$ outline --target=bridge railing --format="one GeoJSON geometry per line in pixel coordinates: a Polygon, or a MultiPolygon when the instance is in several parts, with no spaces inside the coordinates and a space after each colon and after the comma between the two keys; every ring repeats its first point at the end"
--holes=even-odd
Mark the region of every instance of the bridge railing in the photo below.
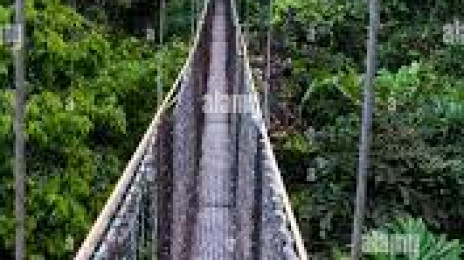
{"type": "MultiPolygon", "coordinates": [[[[271,143],[260,106],[259,95],[254,83],[254,79],[250,65],[247,46],[242,30],[235,0],[231,0],[233,25],[236,39],[235,46],[238,56],[237,67],[239,92],[243,95],[251,97],[252,103],[248,113],[241,113],[239,120],[239,156],[241,170],[247,173],[259,172],[262,174],[255,174],[253,181],[262,187],[258,194],[253,195],[258,198],[255,204],[260,208],[259,220],[254,220],[259,227],[261,233],[254,236],[260,241],[251,241],[251,247],[255,247],[256,253],[263,259],[274,259],[277,253],[286,259],[293,259],[308,260],[308,255],[291,204],[289,196],[285,188],[284,182],[272,149],[271,143]]],[[[244,190],[242,194],[248,194],[244,190]]],[[[249,188],[254,185],[248,184],[249,188]]]]}
{"type": "Polygon", "coordinates": [[[165,178],[168,170],[164,166],[168,164],[165,160],[170,157],[169,152],[172,145],[171,137],[173,129],[172,119],[173,105],[177,100],[183,86],[194,70],[194,60],[201,50],[201,40],[206,29],[206,21],[210,4],[210,0],[206,0],[197,27],[197,31],[187,59],[172,87],[165,97],[142,139],[98,217],[76,255],[74,260],[101,259],[157,259],[163,249],[156,245],[162,246],[163,239],[158,234],[160,230],[157,221],[162,221],[156,216],[162,216],[157,193],[162,191],[157,190],[160,186],[157,182],[162,174],[165,178]]]}

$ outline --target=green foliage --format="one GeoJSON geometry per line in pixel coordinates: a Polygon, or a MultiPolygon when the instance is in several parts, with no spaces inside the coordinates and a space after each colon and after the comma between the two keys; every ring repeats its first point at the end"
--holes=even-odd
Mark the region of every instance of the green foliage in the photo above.
{"type": "MultiPolygon", "coordinates": [[[[156,78],[163,68],[162,86],[167,90],[185,57],[187,36],[191,19],[190,1],[168,1],[166,35],[167,44],[154,47],[133,35],[144,36],[144,25],[157,28],[158,22],[147,14],[159,15],[159,2],[142,2],[134,6],[126,6],[109,1],[102,8],[87,0],[77,1],[77,11],[58,0],[27,0],[28,54],[27,58],[29,102],[27,107],[28,161],[27,242],[30,259],[69,259],[80,244],[156,109],[156,78]]],[[[367,227],[377,227],[389,223],[400,215],[407,214],[422,220],[400,220],[388,231],[421,233],[424,256],[446,251],[450,254],[443,259],[457,259],[461,246],[427,230],[426,225],[454,238],[461,238],[464,231],[461,220],[464,213],[464,152],[462,148],[464,115],[463,46],[445,46],[442,41],[442,26],[453,17],[461,17],[455,4],[446,1],[436,2],[432,5],[413,0],[398,0],[382,2],[379,54],[380,67],[375,88],[375,112],[373,134],[372,174],[369,179],[367,227]]],[[[310,251],[324,258],[341,258],[351,230],[360,118],[361,86],[363,82],[367,13],[366,1],[320,0],[274,0],[272,23],[273,29],[273,69],[278,103],[271,107],[288,118],[277,118],[278,122],[288,122],[282,128],[283,135],[274,139],[280,166],[285,176],[298,217],[310,251]]],[[[0,259],[12,259],[14,224],[13,220],[12,141],[13,88],[11,54],[5,46],[0,47],[0,199],[0,259]]],[[[251,25],[250,30],[264,32],[267,12],[266,3],[257,1],[238,1],[240,12],[251,25]]],[[[264,48],[264,38],[251,34],[251,52],[259,54],[264,48]]],[[[12,9],[4,3],[0,8],[0,24],[11,22],[12,9]]]]}
{"type": "MultiPolygon", "coordinates": [[[[439,78],[431,65],[414,63],[409,66],[404,66],[396,73],[383,70],[379,73],[376,89],[376,107],[373,132],[372,173],[369,179],[368,218],[368,225],[379,225],[389,221],[399,214],[406,213],[421,217],[431,225],[454,236],[460,236],[459,224],[452,220],[462,217],[462,208],[464,176],[464,151],[460,145],[463,141],[461,133],[464,111],[460,101],[463,94],[462,81],[440,76],[439,78]]],[[[340,234],[349,234],[350,228],[357,161],[357,146],[359,131],[359,116],[356,112],[359,102],[345,91],[342,84],[338,88],[336,82],[330,80],[326,84],[318,85],[307,97],[307,105],[303,106],[303,117],[310,115],[309,126],[304,135],[294,134],[282,138],[278,157],[287,179],[295,191],[294,200],[302,221],[311,242],[311,250],[317,251],[322,249],[317,241],[328,241],[321,245],[340,246],[340,234]],[[337,107],[344,103],[344,110],[337,107]],[[305,181],[305,176],[309,176],[310,181],[305,181]]],[[[350,237],[345,237],[347,244],[350,237]]]]}
{"type": "MultiPolygon", "coordinates": [[[[273,57],[277,91],[275,97],[278,101],[272,108],[288,118],[277,117],[277,122],[288,122],[283,134],[275,138],[279,164],[285,175],[309,250],[322,258],[334,257],[333,248],[344,248],[350,241],[359,137],[361,89],[364,69],[367,10],[366,1],[299,1],[288,0],[275,2],[273,25],[274,34],[273,57]]],[[[462,228],[463,172],[462,125],[464,113],[463,107],[462,46],[445,46],[442,41],[444,24],[450,23],[453,17],[462,17],[456,12],[454,3],[443,2],[430,4],[406,0],[382,2],[379,48],[379,71],[375,88],[375,110],[373,134],[372,173],[369,179],[367,226],[379,226],[405,213],[424,220],[430,226],[453,237],[462,237],[462,228]]]]}
{"type": "MultiPolygon", "coordinates": [[[[163,69],[163,87],[167,91],[186,55],[186,46],[181,42],[169,42],[161,49],[155,49],[145,41],[123,33],[114,35],[109,27],[88,20],[74,10],[57,1],[29,0],[27,4],[28,50],[28,97],[26,130],[28,139],[27,156],[28,177],[27,182],[27,238],[28,256],[32,259],[69,259],[77,250],[107,198],[122,170],[156,111],[156,79],[159,69],[163,69]]],[[[0,91],[0,201],[0,259],[13,259],[14,226],[13,209],[13,183],[11,163],[12,155],[12,123],[14,92],[10,91],[12,70],[9,50],[4,46],[0,46],[0,82],[3,87],[0,91]]],[[[0,22],[7,22],[11,10],[2,6],[0,10],[0,22]]]]}
{"type": "Polygon", "coordinates": [[[12,241],[6,238],[10,236],[14,227],[13,216],[12,211],[13,203],[9,203],[13,198],[12,194],[13,190],[13,186],[11,176],[12,142],[13,134],[12,136],[13,118],[13,96],[11,92],[3,90],[0,90],[0,184],[0,197],[2,198],[0,201],[0,237],[2,238],[0,241],[0,256],[4,248],[12,246],[12,241]]]}
{"type": "Polygon", "coordinates": [[[463,246],[459,240],[448,240],[446,235],[436,235],[430,231],[421,219],[408,218],[400,218],[391,223],[386,224],[383,228],[376,230],[370,232],[366,240],[366,246],[375,242],[369,240],[370,237],[374,237],[378,234],[386,234],[391,238],[389,242],[385,241],[377,241],[381,244],[389,243],[392,248],[403,251],[403,256],[398,256],[401,254],[394,254],[394,252],[386,253],[374,253],[365,259],[380,260],[395,259],[419,259],[423,260],[430,259],[439,259],[456,260],[461,259],[463,252],[463,246]],[[394,245],[393,243],[396,243],[400,245],[394,245]],[[395,237],[400,238],[402,239],[395,239],[395,237]],[[404,248],[401,247],[403,243],[404,248]]]}
{"type": "MultiPolygon", "coordinates": [[[[445,234],[438,235],[429,229],[422,219],[416,219],[409,217],[399,217],[381,226],[383,227],[370,230],[363,238],[363,259],[368,260],[429,260],[436,259],[457,260],[462,258],[464,247],[460,240],[455,239],[449,240],[445,234]]],[[[334,259],[341,260],[349,259],[349,255],[342,250],[337,248],[334,251],[334,259]]]]}

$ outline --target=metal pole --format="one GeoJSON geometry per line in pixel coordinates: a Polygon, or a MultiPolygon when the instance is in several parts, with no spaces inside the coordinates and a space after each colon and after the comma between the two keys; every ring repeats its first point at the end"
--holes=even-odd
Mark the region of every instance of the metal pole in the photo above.
{"type": "Polygon", "coordinates": [[[19,38],[19,42],[14,45],[13,51],[15,71],[16,99],[15,114],[15,163],[14,167],[15,181],[15,218],[16,222],[15,247],[15,252],[16,260],[24,260],[26,255],[25,236],[25,178],[26,174],[25,153],[25,135],[24,131],[25,117],[25,99],[26,95],[25,84],[25,66],[24,62],[25,50],[25,32],[24,9],[24,4],[23,0],[16,0],[15,10],[16,26],[19,38]]]}
{"type": "Polygon", "coordinates": [[[370,21],[369,34],[369,38],[367,50],[366,74],[364,84],[364,95],[362,117],[361,141],[359,151],[359,160],[357,186],[356,201],[353,226],[351,259],[356,260],[360,259],[362,246],[362,229],[364,221],[365,210],[366,184],[366,180],[370,163],[369,157],[370,155],[371,135],[373,111],[373,93],[372,89],[376,74],[377,60],[377,36],[379,25],[379,5],[378,0],[370,0],[369,3],[370,21]]]}

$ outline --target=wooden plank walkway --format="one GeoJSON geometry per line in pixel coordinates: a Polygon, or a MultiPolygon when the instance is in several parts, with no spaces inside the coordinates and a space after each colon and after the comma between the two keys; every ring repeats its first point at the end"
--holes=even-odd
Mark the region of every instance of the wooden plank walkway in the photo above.
{"type": "MultiPolygon", "coordinates": [[[[205,260],[214,260],[218,259],[225,260],[234,259],[235,245],[233,230],[234,200],[233,194],[232,171],[233,154],[231,148],[231,140],[229,130],[229,117],[226,111],[206,111],[202,144],[202,156],[200,162],[200,169],[198,190],[199,198],[199,208],[195,230],[195,242],[192,259],[205,260]]],[[[219,94],[223,95],[227,94],[226,62],[227,58],[226,52],[227,48],[227,33],[224,2],[220,0],[215,2],[215,14],[213,19],[211,51],[210,55],[210,69],[207,84],[207,95],[212,96],[219,94]]]]}

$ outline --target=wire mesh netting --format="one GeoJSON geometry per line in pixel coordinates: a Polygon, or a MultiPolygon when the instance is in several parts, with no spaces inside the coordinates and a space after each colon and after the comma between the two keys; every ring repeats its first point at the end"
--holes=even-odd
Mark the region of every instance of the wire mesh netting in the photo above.
{"type": "Polygon", "coordinates": [[[119,190],[118,199],[109,201],[114,210],[94,226],[104,226],[103,231],[80,250],[91,251],[90,256],[76,259],[278,259],[306,259],[304,249],[297,242],[302,239],[297,229],[291,225],[293,216],[286,204],[288,200],[267,135],[254,86],[246,51],[234,9],[234,3],[227,1],[214,1],[206,5],[203,19],[199,27],[197,41],[175,87],[178,91],[173,100],[175,106],[165,109],[149,134],[150,138],[142,150],[140,160],[130,173],[129,182],[119,190]],[[205,96],[221,88],[226,99],[226,111],[205,111],[205,96]]]}

